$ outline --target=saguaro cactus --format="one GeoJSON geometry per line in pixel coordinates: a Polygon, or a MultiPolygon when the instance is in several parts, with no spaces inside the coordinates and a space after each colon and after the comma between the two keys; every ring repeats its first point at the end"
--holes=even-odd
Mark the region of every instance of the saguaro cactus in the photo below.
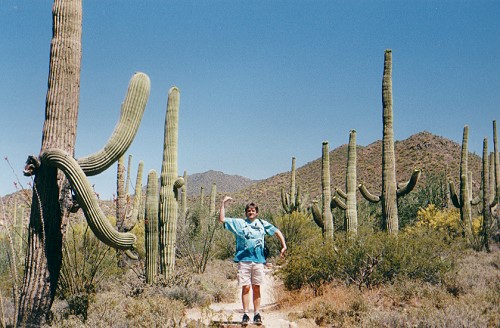
{"type": "Polygon", "coordinates": [[[302,198],[300,189],[300,185],[296,187],[296,158],[292,157],[291,177],[290,186],[290,190],[287,194],[284,190],[284,188],[281,188],[281,195],[282,207],[285,213],[290,214],[294,212],[302,212],[305,210],[303,206],[305,202],[302,198]]]}
{"type": "Polygon", "coordinates": [[[212,185],[210,196],[209,215],[211,217],[215,215],[216,211],[216,185],[214,182],[212,185]]]}
{"type": "Polygon", "coordinates": [[[356,144],[356,130],[350,130],[349,140],[347,162],[346,185],[346,193],[337,188],[335,193],[345,200],[345,203],[337,197],[333,197],[333,199],[339,208],[345,209],[345,224],[348,235],[357,235],[357,228],[358,224],[357,215],[357,201],[356,197],[357,185],[357,176],[356,167],[357,163],[356,144]]]}
{"type": "Polygon", "coordinates": [[[332,206],[334,206],[331,196],[330,168],[329,151],[328,142],[324,141],[322,144],[322,159],[321,174],[322,196],[321,210],[319,207],[317,202],[312,202],[311,211],[315,223],[322,228],[324,236],[327,238],[333,239],[334,235],[334,226],[333,221],[332,206]]]}
{"type": "Polygon", "coordinates": [[[179,91],[176,87],[172,87],[169,91],[168,96],[167,109],[165,123],[163,160],[161,174],[159,212],[160,261],[160,268],[161,272],[165,277],[169,277],[173,273],[175,266],[176,237],[178,213],[178,191],[184,183],[183,179],[177,175],[178,170],[177,166],[178,156],[178,124],[179,102],[179,91]]]}
{"type": "Polygon", "coordinates": [[[394,140],[393,121],[392,73],[392,50],[386,50],[384,60],[384,71],[382,85],[383,123],[382,158],[382,192],[380,196],[376,196],[370,193],[363,184],[359,184],[358,188],[365,199],[373,203],[381,202],[382,208],[382,226],[391,234],[397,234],[399,230],[399,223],[397,203],[397,198],[408,194],[415,186],[420,175],[420,170],[415,169],[409,181],[403,184],[397,184],[396,178],[394,140]]]}
{"type": "Polygon", "coordinates": [[[467,125],[464,125],[463,134],[460,167],[460,194],[458,197],[456,192],[455,187],[452,181],[449,182],[450,195],[452,202],[455,207],[460,209],[460,213],[461,221],[465,226],[466,233],[470,236],[472,233],[472,189],[471,176],[468,171],[468,138],[469,130],[467,125]]]}
{"type": "Polygon", "coordinates": [[[157,274],[158,260],[158,202],[159,198],[158,191],[158,178],[155,170],[151,170],[148,175],[146,195],[145,222],[144,220],[145,236],[145,253],[146,257],[145,262],[146,283],[150,284],[153,283],[157,274]]]}
{"type": "Polygon", "coordinates": [[[184,184],[181,188],[181,219],[185,221],[187,217],[188,208],[187,207],[187,171],[185,170],[183,174],[184,184]]]}
{"type": "Polygon", "coordinates": [[[110,139],[101,151],[77,161],[73,159],[76,134],[80,82],[82,7],[81,0],[55,0],[53,8],[53,35],[51,45],[48,84],[45,106],[45,118],[39,159],[35,156],[29,157],[25,171],[25,175],[35,174],[32,203],[28,231],[28,243],[18,316],[17,326],[39,326],[43,324],[54,299],[62,262],[62,243],[69,214],[75,207],[70,186],[74,189],[79,204],[84,210],[89,225],[96,235],[107,244],[121,248],[133,247],[134,235],[120,235],[108,230],[109,226],[103,219],[97,209],[97,199],[92,189],[88,190],[89,184],[85,184],[84,176],[98,174],[110,166],[126,151],[134,137],[141,119],[149,94],[149,78],[141,73],[135,75],[129,85],[129,90],[122,107],[121,118],[110,139]]]}

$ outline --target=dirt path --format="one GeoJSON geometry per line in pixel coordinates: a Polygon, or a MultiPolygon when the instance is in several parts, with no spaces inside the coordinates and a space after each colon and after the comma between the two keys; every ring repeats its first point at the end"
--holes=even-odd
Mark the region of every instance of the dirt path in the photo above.
{"type": "MultiPolygon", "coordinates": [[[[272,269],[266,267],[264,283],[262,287],[261,304],[261,313],[263,320],[263,327],[268,328],[282,328],[297,327],[297,325],[293,322],[288,321],[286,313],[282,313],[277,309],[273,294],[274,288],[278,282],[276,280],[272,275],[272,269]]],[[[211,320],[222,321],[240,321],[243,314],[241,302],[241,292],[234,281],[235,302],[229,303],[215,303],[211,304],[209,309],[202,310],[197,308],[195,309],[190,309],[187,314],[187,318],[194,320],[201,320],[205,325],[209,324],[211,320]]],[[[250,313],[252,318],[253,308],[251,305],[250,313]]]]}

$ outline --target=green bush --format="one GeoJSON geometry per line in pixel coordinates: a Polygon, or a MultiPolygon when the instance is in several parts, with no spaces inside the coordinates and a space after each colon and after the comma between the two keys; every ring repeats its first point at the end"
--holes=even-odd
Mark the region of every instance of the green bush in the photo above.
{"type": "Polygon", "coordinates": [[[416,279],[435,284],[441,282],[445,274],[453,268],[453,253],[449,245],[444,242],[441,235],[433,231],[401,232],[398,237],[391,236],[385,233],[366,233],[361,232],[357,239],[349,239],[338,233],[334,242],[316,240],[305,243],[291,252],[285,265],[280,269],[279,274],[283,279],[285,287],[291,290],[299,289],[307,286],[312,288],[315,293],[321,292],[321,286],[326,283],[339,280],[347,285],[354,284],[360,288],[373,286],[391,282],[400,277],[416,279]]]}

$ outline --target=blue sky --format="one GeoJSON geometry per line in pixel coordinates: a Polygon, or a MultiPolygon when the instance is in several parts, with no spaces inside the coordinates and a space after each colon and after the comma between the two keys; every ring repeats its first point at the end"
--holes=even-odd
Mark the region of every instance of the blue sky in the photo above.
{"type": "MultiPolygon", "coordinates": [[[[401,140],[425,130],[461,143],[463,125],[470,126],[470,149],[480,155],[483,137],[488,137],[492,148],[492,120],[500,120],[500,1],[233,1],[129,1],[88,1],[83,2],[83,22],[81,90],[76,157],[82,157],[100,149],[113,131],[130,77],[137,71],[145,72],[151,79],[151,93],[141,127],[128,153],[133,155],[132,174],[134,180],[139,159],[145,162],[145,177],[150,169],[161,170],[164,122],[168,89],[175,85],[181,92],[179,127],[179,173],[200,173],[211,169],[260,180],[290,170],[292,156],[297,157],[297,167],[321,157],[321,141],[328,140],[332,149],[348,142],[349,130],[356,129],[358,144],[367,145],[382,137],[381,86],[384,50],[393,49],[394,138],[401,140]]],[[[40,153],[52,23],[52,2],[47,0],[27,1],[0,0],[0,61],[1,129],[0,196],[16,191],[13,183],[18,177],[25,186],[29,180],[21,175],[27,155],[40,153]],[[3,158],[7,156],[14,171],[3,158]]],[[[116,189],[116,165],[91,180],[103,198],[110,199],[116,189]]]]}

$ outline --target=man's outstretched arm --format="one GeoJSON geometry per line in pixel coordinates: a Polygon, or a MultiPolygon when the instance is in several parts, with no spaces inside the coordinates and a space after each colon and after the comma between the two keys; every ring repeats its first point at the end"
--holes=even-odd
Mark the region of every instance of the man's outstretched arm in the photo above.
{"type": "Polygon", "coordinates": [[[219,213],[219,222],[224,223],[225,221],[225,203],[230,201],[234,199],[233,198],[229,196],[225,196],[222,201],[219,213]]]}

